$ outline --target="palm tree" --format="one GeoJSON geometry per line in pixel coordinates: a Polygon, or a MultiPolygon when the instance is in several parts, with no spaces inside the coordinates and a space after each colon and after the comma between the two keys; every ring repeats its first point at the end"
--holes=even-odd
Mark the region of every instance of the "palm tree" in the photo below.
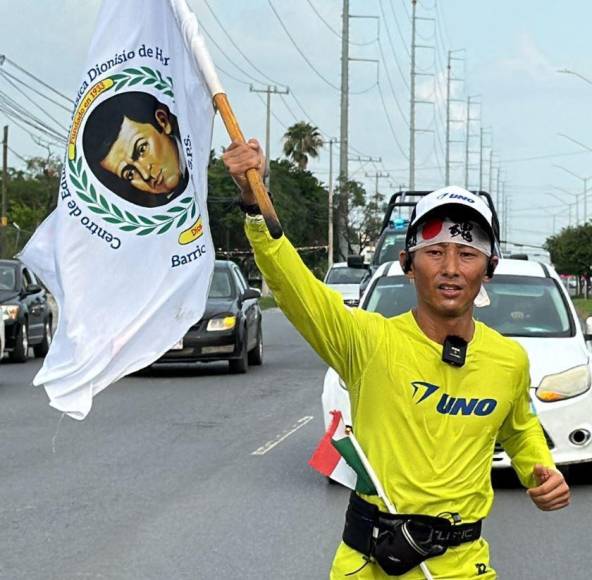
{"type": "Polygon", "coordinates": [[[305,170],[309,161],[309,157],[314,158],[318,157],[319,150],[323,145],[323,141],[318,128],[306,122],[300,121],[289,127],[283,137],[284,141],[283,151],[286,156],[292,159],[293,162],[297,164],[300,169],[305,170]]]}

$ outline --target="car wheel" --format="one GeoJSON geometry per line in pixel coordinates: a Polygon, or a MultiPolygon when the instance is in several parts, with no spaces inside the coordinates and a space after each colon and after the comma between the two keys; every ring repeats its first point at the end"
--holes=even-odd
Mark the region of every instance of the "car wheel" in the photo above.
{"type": "Polygon", "coordinates": [[[43,357],[47,354],[53,338],[52,321],[49,316],[44,325],[44,333],[42,341],[37,345],[33,346],[33,349],[35,357],[43,357]]]}
{"type": "Polygon", "coordinates": [[[247,372],[248,364],[247,339],[246,341],[246,335],[245,338],[240,358],[234,359],[229,360],[229,370],[231,374],[243,374],[247,372]]]}
{"type": "Polygon", "coordinates": [[[22,363],[27,361],[28,355],[29,345],[28,338],[28,334],[26,322],[19,327],[16,338],[15,346],[9,357],[11,361],[22,363]]]}
{"type": "Polygon", "coordinates": [[[262,328],[260,323],[258,328],[257,335],[257,342],[255,348],[250,351],[248,355],[248,361],[249,365],[258,366],[262,364],[263,360],[263,349],[262,328]]]}

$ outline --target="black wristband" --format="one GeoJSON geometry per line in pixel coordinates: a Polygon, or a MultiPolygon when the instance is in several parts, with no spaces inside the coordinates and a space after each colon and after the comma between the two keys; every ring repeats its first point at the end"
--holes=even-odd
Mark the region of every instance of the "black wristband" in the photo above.
{"type": "MultiPolygon", "coordinates": [[[[260,215],[262,213],[258,204],[245,204],[241,198],[238,202],[238,208],[245,213],[249,215],[260,215]]],[[[273,199],[271,192],[268,192],[268,195],[271,201],[273,199]]]]}
{"type": "Polygon", "coordinates": [[[261,215],[261,211],[258,204],[246,204],[241,200],[239,200],[238,205],[239,209],[245,213],[249,215],[261,215]]]}

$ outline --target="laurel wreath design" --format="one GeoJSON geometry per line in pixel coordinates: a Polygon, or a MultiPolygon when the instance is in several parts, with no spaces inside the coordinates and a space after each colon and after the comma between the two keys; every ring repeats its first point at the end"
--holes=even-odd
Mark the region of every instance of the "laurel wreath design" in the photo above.
{"type": "Polygon", "coordinates": [[[127,232],[133,232],[141,236],[152,234],[165,234],[174,224],[178,229],[189,220],[194,220],[197,211],[195,201],[192,196],[183,197],[178,204],[170,208],[164,213],[147,217],[130,213],[121,209],[114,203],[110,202],[101,194],[97,192],[93,184],[89,182],[87,171],[82,168],[82,157],[78,157],[78,160],[69,160],[70,178],[76,190],[77,195],[86,203],[89,210],[100,216],[107,222],[115,225],[121,230],[127,232]]]}
{"type": "Polygon", "coordinates": [[[119,73],[109,76],[114,83],[114,92],[118,91],[126,86],[130,87],[138,84],[147,85],[152,85],[164,94],[170,97],[174,97],[173,90],[173,79],[168,76],[164,78],[160,71],[144,66],[137,68],[128,68],[124,69],[119,73]]]}

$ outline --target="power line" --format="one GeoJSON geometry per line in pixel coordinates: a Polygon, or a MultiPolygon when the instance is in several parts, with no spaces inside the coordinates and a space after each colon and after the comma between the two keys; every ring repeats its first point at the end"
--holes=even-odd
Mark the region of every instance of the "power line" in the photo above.
{"type": "Polygon", "coordinates": [[[390,118],[386,105],[383,93],[379,82],[378,84],[377,84],[380,97],[380,100],[382,104],[387,122],[391,131],[394,140],[399,150],[405,159],[409,159],[409,156],[404,150],[400,144],[390,118]]]}
{"type": "Polygon", "coordinates": [[[589,156],[590,152],[588,151],[575,151],[577,152],[554,154],[542,155],[538,156],[518,158],[508,159],[504,159],[500,162],[504,163],[517,163],[529,161],[541,160],[559,157],[564,157],[577,155],[588,154],[589,156]]]}
{"type": "Polygon", "coordinates": [[[52,127],[48,125],[43,121],[25,109],[4,92],[0,90],[0,111],[4,112],[4,114],[12,119],[18,119],[37,130],[65,143],[67,140],[66,134],[61,134],[52,127]]]}
{"type": "MultiPolygon", "coordinates": [[[[391,36],[387,21],[386,20],[386,16],[384,12],[382,0],[379,0],[380,9],[384,22],[388,40],[395,63],[400,75],[403,82],[409,91],[409,84],[397,57],[393,42],[391,36]]],[[[379,47],[382,54],[382,49],[379,41],[379,47]]],[[[385,63],[386,68],[386,61],[383,56],[383,60],[385,63]]],[[[408,47],[406,52],[409,54],[408,47]]]]}
{"type": "Polygon", "coordinates": [[[0,55],[0,67],[5,61],[7,62],[20,71],[57,95],[69,102],[70,104],[74,105],[74,101],[60,92],[56,89],[39,78],[26,70],[5,55],[0,55]]]}
{"type": "MultiPolygon", "coordinates": [[[[260,79],[256,78],[247,71],[246,71],[237,64],[234,61],[222,48],[215,39],[212,34],[211,35],[205,27],[206,26],[200,25],[201,28],[209,40],[228,61],[243,74],[250,79],[260,84],[260,79]]],[[[237,78],[220,68],[223,73],[237,81],[248,85],[251,83],[237,78]]],[[[219,68],[217,64],[217,68],[219,68]]]]}
{"type": "MultiPolygon", "coordinates": [[[[331,137],[329,133],[323,130],[317,122],[311,117],[302,104],[302,103],[298,98],[293,90],[289,91],[291,96],[294,100],[299,109],[301,110],[305,117],[311,124],[318,128],[321,133],[326,140],[329,140],[331,137]]],[[[366,156],[364,155],[368,155],[355,147],[349,143],[349,148],[359,155],[366,156]]],[[[339,147],[341,143],[334,143],[339,147]]]]}
{"type": "Polygon", "coordinates": [[[241,84],[248,86],[251,84],[250,82],[243,80],[240,79],[228,72],[217,64],[216,65],[216,70],[219,71],[231,79],[241,84]]]}
{"type": "MultiPolygon", "coordinates": [[[[277,116],[275,112],[271,111],[270,111],[272,116],[276,119],[276,120],[284,129],[288,129],[288,125],[287,125],[277,116]]],[[[265,99],[258,93],[255,94],[266,108],[267,106],[265,99]]]]}
{"type": "Polygon", "coordinates": [[[290,40],[292,44],[310,68],[314,71],[316,75],[320,78],[328,85],[334,89],[340,92],[340,87],[336,85],[326,78],[312,63],[300,48],[290,33],[279,14],[275,8],[271,0],[268,0],[268,4],[276,17],[282,28],[290,40]]]}
{"type": "Polygon", "coordinates": [[[20,94],[27,100],[42,112],[56,124],[60,128],[67,132],[69,131],[65,126],[51,115],[40,105],[31,98],[10,79],[5,76],[6,81],[20,94]]]}
{"type": "Polygon", "coordinates": [[[401,0],[401,2],[406,13],[408,19],[410,19],[410,15],[409,10],[407,5],[406,0],[401,0]]]}
{"type": "MultiPolygon", "coordinates": [[[[342,35],[330,25],[324,17],[320,14],[311,1],[312,0],[307,0],[307,2],[315,14],[325,25],[332,33],[340,39],[342,39],[342,35]]],[[[366,46],[372,44],[378,40],[378,37],[366,42],[355,42],[348,40],[348,44],[358,46],[366,46]]]]}
{"type": "MultiPolygon", "coordinates": [[[[402,41],[402,45],[406,53],[408,58],[410,58],[410,52],[408,44],[404,39],[404,35],[398,19],[392,2],[388,2],[391,11],[392,17],[395,23],[399,37],[402,41]]],[[[407,18],[409,18],[409,14],[407,12],[407,18]]]]}
{"type": "Polygon", "coordinates": [[[10,78],[15,81],[21,84],[29,89],[39,96],[45,99],[69,113],[71,113],[71,109],[67,107],[62,104],[39,91],[30,85],[26,83],[21,79],[2,69],[0,69],[0,75],[10,78]]]}
{"type": "Polygon", "coordinates": [[[296,122],[300,120],[295,114],[289,105],[286,99],[285,98],[283,92],[279,94],[281,100],[285,107],[291,115],[296,122]]]}
{"type": "Polygon", "coordinates": [[[267,75],[252,62],[239,46],[228,32],[212,8],[207,0],[203,0],[209,11],[225,35],[229,40],[233,46],[245,60],[249,65],[266,79],[274,83],[282,86],[286,86],[285,84],[278,81],[272,78],[267,75]]]}
{"type": "Polygon", "coordinates": [[[14,149],[9,146],[8,145],[8,149],[11,153],[24,162],[27,163],[27,159],[25,158],[14,150],[14,149]]]}
{"type": "Polygon", "coordinates": [[[378,45],[379,47],[379,51],[382,59],[386,74],[393,98],[398,109],[406,125],[409,127],[409,121],[406,116],[396,96],[396,92],[393,85],[387,66],[383,51],[380,41],[378,45]]]}
{"type": "Polygon", "coordinates": [[[52,144],[62,146],[62,142],[56,138],[52,136],[52,139],[49,141],[44,141],[39,137],[33,133],[25,126],[20,122],[13,117],[6,113],[0,105],[0,112],[4,113],[5,117],[18,127],[32,139],[35,144],[41,147],[48,147],[52,144]]]}

